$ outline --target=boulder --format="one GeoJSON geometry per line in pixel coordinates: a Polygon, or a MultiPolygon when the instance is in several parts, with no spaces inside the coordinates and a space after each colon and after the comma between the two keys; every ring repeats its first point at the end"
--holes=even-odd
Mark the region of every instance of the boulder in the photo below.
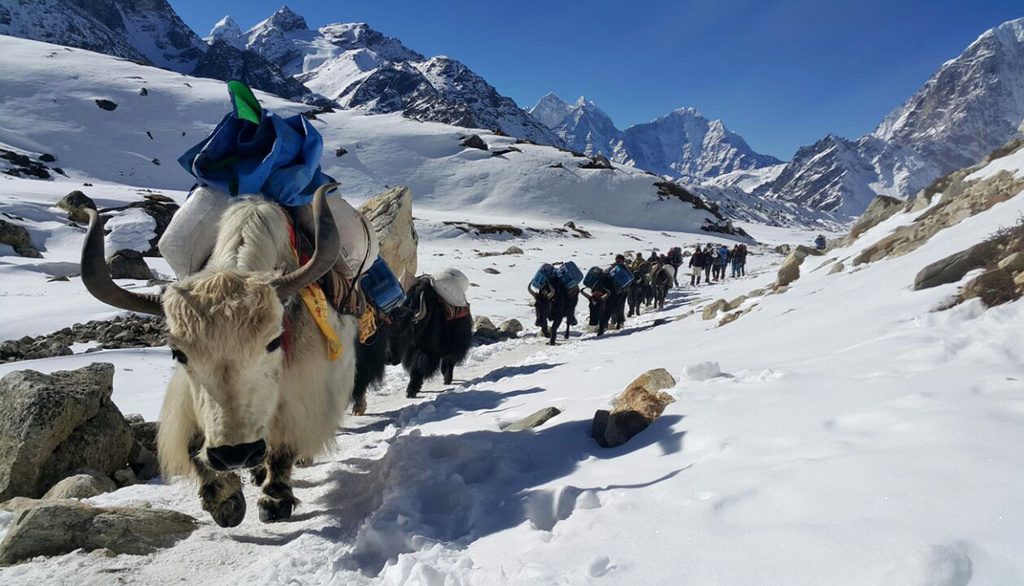
{"type": "Polygon", "coordinates": [[[8,565],[39,556],[52,556],[65,554],[80,549],[87,551],[108,549],[117,554],[146,555],[160,548],[168,547],[190,535],[199,525],[195,519],[182,513],[161,509],[105,508],[93,507],[72,501],[54,501],[22,511],[17,515],[0,545],[0,565],[8,565]]]}
{"type": "Polygon", "coordinates": [[[84,470],[76,474],[63,479],[48,490],[42,498],[46,500],[79,499],[90,498],[105,493],[114,491],[118,488],[114,481],[108,477],[92,470],[84,470]]]}
{"type": "Polygon", "coordinates": [[[512,318],[501,323],[496,327],[501,334],[504,334],[510,337],[515,337],[525,329],[519,320],[512,318]]]}
{"type": "Polygon", "coordinates": [[[960,299],[965,300],[973,298],[980,298],[985,305],[992,307],[1017,299],[1021,296],[1013,277],[1009,272],[1003,269],[996,268],[985,272],[965,284],[960,293],[960,299]]]}
{"type": "Polygon", "coordinates": [[[97,363],[74,371],[59,371],[48,375],[29,370],[11,372],[0,380],[0,502],[15,496],[41,497],[53,485],[75,471],[86,468],[109,475],[125,467],[132,444],[132,431],[111,399],[114,369],[112,364],[97,363]]]}
{"type": "Polygon", "coordinates": [[[747,300],[747,296],[741,295],[729,302],[725,310],[728,311],[732,311],[738,308],[747,300]]]}
{"type": "Polygon", "coordinates": [[[488,146],[481,137],[475,134],[472,134],[461,138],[460,145],[467,148],[471,148],[483,150],[488,150],[488,146]]]}
{"type": "Polygon", "coordinates": [[[513,245],[508,247],[504,253],[506,255],[520,255],[524,254],[524,250],[519,247],[513,245]]]}
{"type": "Polygon", "coordinates": [[[473,325],[473,330],[475,335],[487,338],[498,338],[500,335],[497,328],[487,316],[478,316],[474,318],[473,325]]]}
{"type": "Polygon", "coordinates": [[[40,253],[33,247],[30,235],[26,228],[3,219],[0,219],[0,244],[5,244],[11,246],[19,256],[34,258],[41,258],[40,253]]]}
{"type": "Polygon", "coordinates": [[[623,444],[642,431],[661,415],[667,405],[675,401],[674,397],[662,389],[676,386],[674,378],[664,369],[654,369],[643,374],[632,382],[614,401],[614,405],[612,411],[598,410],[595,414],[590,435],[603,447],[616,447],[623,444]]]}
{"type": "Polygon", "coordinates": [[[702,314],[702,318],[705,320],[710,320],[715,318],[720,311],[727,311],[729,303],[724,299],[719,299],[705,307],[702,314]]]}
{"type": "Polygon", "coordinates": [[[1024,272],[1024,252],[1015,252],[999,261],[998,268],[1003,269],[1015,274],[1017,273],[1024,272]]]}
{"type": "Polygon", "coordinates": [[[854,240],[867,231],[892,216],[903,208],[907,203],[894,197],[882,195],[877,195],[870,203],[866,210],[857,220],[852,227],[847,239],[843,239],[850,241],[854,240]]]}
{"type": "Polygon", "coordinates": [[[560,414],[560,410],[554,407],[549,407],[540,410],[520,420],[511,423],[500,425],[501,431],[521,431],[538,427],[554,417],[560,414]]]}
{"type": "Polygon", "coordinates": [[[944,258],[928,265],[920,270],[914,280],[914,290],[923,290],[945,284],[958,282],[970,271],[984,266],[990,260],[991,247],[983,243],[944,258]]]}
{"type": "Polygon", "coordinates": [[[96,206],[93,200],[80,191],[76,190],[69,193],[60,200],[55,206],[67,212],[70,220],[74,222],[87,223],[89,220],[84,209],[88,209],[97,210],[96,206]]]}
{"type": "Polygon", "coordinates": [[[115,110],[118,106],[115,102],[105,99],[95,99],[94,101],[97,106],[101,109],[107,111],[111,111],[115,110]]]}
{"type": "Polygon", "coordinates": [[[796,280],[800,278],[800,266],[804,261],[807,256],[819,256],[823,254],[823,251],[802,245],[798,245],[791,251],[783,262],[779,269],[777,277],[777,287],[787,286],[796,280]]]}
{"type": "Polygon", "coordinates": [[[138,440],[134,441],[128,457],[128,462],[130,469],[139,481],[145,482],[154,478],[160,475],[160,467],[155,452],[143,446],[138,440]]]}
{"type": "Polygon", "coordinates": [[[159,427],[159,422],[144,422],[140,423],[130,423],[135,440],[151,452],[157,453],[157,444],[156,439],[159,427]]]}
{"type": "Polygon", "coordinates": [[[154,277],[144,258],[142,253],[131,249],[124,249],[116,252],[107,259],[107,264],[112,278],[117,279],[124,279],[149,280],[154,278],[154,277]]]}
{"type": "Polygon", "coordinates": [[[412,196],[408,187],[397,187],[368,199],[358,210],[373,226],[378,236],[380,256],[384,259],[401,284],[407,289],[415,282],[417,271],[418,236],[415,230],[412,212],[412,196]]]}
{"type": "Polygon", "coordinates": [[[483,272],[489,274],[501,274],[498,270],[491,267],[483,268],[483,272]]]}
{"type": "Polygon", "coordinates": [[[828,274],[834,274],[842,272],[845,270],[845,265],[841,262],[837,262],[830,270],[828,274]]]}

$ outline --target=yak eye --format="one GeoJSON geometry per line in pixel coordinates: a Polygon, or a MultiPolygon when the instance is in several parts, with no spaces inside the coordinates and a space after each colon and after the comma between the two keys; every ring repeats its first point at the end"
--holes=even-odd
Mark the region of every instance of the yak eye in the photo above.
{"type": "Polygon", "coordinates": [[[172,358],[183,365],[188,363],[188,359],[185,353],[177,349],[172,349],[172,358]]]}
{"type": "Polygon", "coordinates": [[[268,353],[273,352],[281,347],[282,343],[282,338],[283,337],[279,336],[273,340],[266,346],[266,350],[268,353]]]}

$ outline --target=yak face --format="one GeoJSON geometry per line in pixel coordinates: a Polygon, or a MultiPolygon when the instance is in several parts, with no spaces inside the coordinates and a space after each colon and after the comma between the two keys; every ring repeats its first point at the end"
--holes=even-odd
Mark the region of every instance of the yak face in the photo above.
{"type": "Polygon", "coordinates": [[[436,296],[428,281],[422,281],[410,288],[405,302],[393,310],[390,315],[391,325],[387,338],[387,342],[385,350],[385,360],[388,365],[399,365],[422,329],[422,325],[428,322],[428,308],[436,305],[436,296]]]}
{"type": "Polygon", "coordinates": [[[188,376],[196,420],[205,441],[197,456],[206,460],[214,469],[221,470],[255,466],[263,462],[272,420],[279,403],[284,366],[283,329],[284,306],[265,276],[228,272],[200,273],[168,288],[163,297],[169,332],[168,341],[175,359],[188,376]]]}
{"type": "Polygon", "coordinates": [[[599,325],[602,317],[605,313],[608,303],[608,293],[603,291],[594,291],[589,300],[589,325],[595,327],[599,325]]]}

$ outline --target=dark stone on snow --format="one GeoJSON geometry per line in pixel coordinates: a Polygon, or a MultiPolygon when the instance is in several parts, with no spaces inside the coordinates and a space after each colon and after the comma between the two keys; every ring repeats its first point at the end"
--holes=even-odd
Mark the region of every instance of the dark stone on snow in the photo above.
{"type": "Polygon", "coordinates": [[[993,247],[981,243],[970,248],[959,252],[928,265],[919,271],[915,278],[914,285],[914,290],[922,290],[945,284],[958,282],[970,271],[984,266],[990,259],[993,247]]]}
{"type": "Polygon", "coordinates": [[[117,108],[117,104],[110,100],[104,99],[96,99],[95,102],[98,107],[106,111],[112,111],[117,108]]]}
{"type": "Polygon", "coordinates": [[[488,146],[476,133],[462,138],[460,145],[467,148],[473,148],[483,150],[488,150],[488,146]]]}
{"type": "Polygon", "coordinates": [[[345,148],[341,147],[340,147],[336,149],[335,154],[336,157],[340,157],[348,153],[348,152],[345,148]]]}
{"type": "Polygon", "coordinates": [[[153,278],[153,274],[146,263],[141,252],[128,249],[124,249],[116,252],[108,258],[107,263],[112,279],[127,279],[148,280],[153,278]]]}
{"type": "Polygon", "coordinates": [[[43,153],[45,154],[40,155],[39,160],[42,162],[47,163],[54,162],[56,161],[56,157],[54,155],[47,153],[43,153]]]}

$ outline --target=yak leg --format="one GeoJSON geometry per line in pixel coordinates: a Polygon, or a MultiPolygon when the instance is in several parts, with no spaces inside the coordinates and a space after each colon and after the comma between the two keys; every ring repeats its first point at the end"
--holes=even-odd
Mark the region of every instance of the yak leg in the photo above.
{"type": "Polygon", "coordinates": [[[234,527],[240,524],[244,518],[246,510],[246,505],[241,485],[241,480],[236,474],[219,472],[215,471],[197,457],[198,449],[192,452],[192,463],[199,478],[199,495],[203,509],[209,513],[220,527],[234,527]]]}
{"type": "Polygon", "coordinates": [[[558,317],[560,318],[555,318],[552,324],[550,335],[549,345],[556,346],[556,340],[558,333],[559,328],[561,324],[562,318],[558,317]]]}
{"type": "Polygon", "coordinates": [[[258,501],[259,517],[262,522],[269,523],[288,520],[291,516],[294,506],[298,504],[298,500],[294,497],[290,484],[290,478],[294,460],[294,456],[290,450],[284,448],[272,451],[265,467],[267,474],[266,482],[263,486],[261,495],[258,501]]]}
{"type": "Polygon", "coordinates": [[[441,369],[444,385],[452,384],[455,364],[454,361],[448,358],[443,358],[441,361],[441,369]]]}
{"type": "Polygon", "coordinates": [[[407,388],[407,398],[415,398],[421,389],[424,381],[423,373],[418,369],[414,369],[409,373],[410,379],[407,388]]]}
{"type": "Polygon", "coordinates": [[[262,486],[266,480],[267,474],[267,467],[265,463],[250,469],[250,479],[252,484],[256,486],[262,486]]]}
{"type": "Polygon", "coordinates": [[[567,319],[566,326],[565,334],[564,336],[566,340],[568,340],[570,335],[570,330],[571,324],[567,319]]]}

